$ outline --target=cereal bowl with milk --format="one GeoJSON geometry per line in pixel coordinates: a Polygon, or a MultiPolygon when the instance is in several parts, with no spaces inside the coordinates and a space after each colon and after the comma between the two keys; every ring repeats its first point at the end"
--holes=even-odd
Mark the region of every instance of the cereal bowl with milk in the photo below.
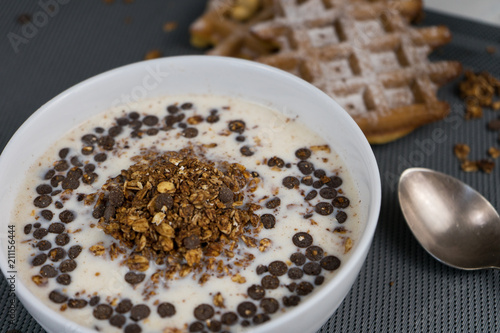
{"type": "MultiPolygon", "coordinates": [[[[336,102],[308,83],[282,71],[249,61],[207,56],[181,56],[136,63],[101,74],[68,89],[35,112],[16,133],[0,156],[0,177],[7,189],[1,193],[0,208],[10,216],[1,223],[2,231],[13,225],[16,231],[16,294],[35,319],[49,332],[247,332],[315,332],[342,302],[355,280],[366,258],[377,222],[381,198],[379,173],[371,148],[356,124],[336,102]]],[[[5,275],[9,272],[8,252],[1,248],[0,264],[5,275]]]]}

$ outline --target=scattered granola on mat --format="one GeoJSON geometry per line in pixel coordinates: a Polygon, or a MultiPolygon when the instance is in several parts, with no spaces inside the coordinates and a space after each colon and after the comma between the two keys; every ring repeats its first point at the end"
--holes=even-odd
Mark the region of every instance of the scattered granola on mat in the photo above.
{"type": "MultiPolygon", "coordinates": [[[[476,172],[480,170],[486,173],[490,174],[493,170],[495,166],[495,162],[491,158],[487,158],[479,160],[473,161],[469,160],[468,157],[470,153],[470,147],[466,144],[461,143],[457,143],[454,147],[454,153],[461,163],[461,169],[466,172],[476,172]]],[[[488,153],[494,160],[500,156],[500,150],[494,147],[490,147],[488,153]]]]}
{"type": "Polygon", "coordinates": [[[483,114],[483,108],[486,107],[495,110],[500,110],[500,100],[496,100],[494,99],[500,97],[500,81],[487,72],[475,73],[471,71],[466,71],[465,74],[464,79],[459,85],[460,94],[466,105],[466,112],[465,117],[466,119],[481,118],[483,114]]]}
{"type": "Polygon", "coordinates": [[[444,26],[417,28],[408,23],[420,15],[422,8],[422,0],[380,0],[376,1],[360,0],[263,0],[242,21],[232,17],[231,10],[249,1],[214,0],[209,2],[206,13],[192,25],[191,32],[193,38],[198,39],[206,33],[204,40],[211,39],[211,43],[192,43],[196,46],[216,45],[210,53],[229,56],[245,57],[283,69],[297,75],[321,89],[337,101],[351,114],[371,143],[385,143],[404,136],[420,126],[446,117],[449,112],[448,104],[438,100],[436,96],[437,88],[461,74],[461,65],[456,62],[444,61],[432,63],[426,58],[434,48],[449,42],[451,36],[449,30],[444,26]],[[229,25],[228,21],[239,28],[223,36],[215,34],[212,26],[229,25]],[[252,41],[251,45],[265,46],[250,52],[245,37],[252,41]]]}

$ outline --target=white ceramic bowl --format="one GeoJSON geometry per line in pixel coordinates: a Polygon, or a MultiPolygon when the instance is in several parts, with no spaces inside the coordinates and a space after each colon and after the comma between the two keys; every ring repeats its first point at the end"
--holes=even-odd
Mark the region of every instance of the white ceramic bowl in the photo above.
{"type": "MultiPolygon", "coordinates": [[[[315,332],[337,309],[352,286],[364,262],[371,244],[378,218],[381,199],[381,188],[378,168],[370,146],[359,128],[347,113],[333,100],[315,87],[292,75],[267,66],[248,61],[226,58],[203,56],[184,56],[166,58],[137,63],[112,70],[89,79],[65,91],[44,105],[27,120],[11,139],[0,157],[0,182],[3,186],[0,196],[0,210],[4,216],[11,213],[16,205],[15,196],[28,169],[42,152],[46,151],[50,144],[74,126],[112,106],[132,100],[159,97],[166,94],[210,94],[239,96],[247,100],[274,105],[276,109],[308,117],[301,117],[302,121],[321,135],[336,151],[344,161],[358,185],[367,221],[361,237],[352,250],[351,258],[340,268],[335,277],[321,288],[321,292],[315,294],[295,308],[263,325],[256,328],[257,332],[315,332]]],[[[29,312],[48,332],[92,332],[71,322],[59,314],[47,309],[18,279],[16,286],[17,295],[29,312]]],[[[0,263],[3,273],[8,277],[7,254],[7,234],[9,219],[0,219],[1,240],[0,263]]]]}

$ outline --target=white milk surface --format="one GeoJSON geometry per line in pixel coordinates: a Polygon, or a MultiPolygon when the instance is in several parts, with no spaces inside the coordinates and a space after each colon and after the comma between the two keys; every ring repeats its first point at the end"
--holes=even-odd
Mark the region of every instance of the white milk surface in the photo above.
{"type": "MultiPolygon", "coordinates": [[[[325,255],[336,255],[342,262],[340,269],[349,256],[345,251],[346,239],[350,237],[355,247],[364,225],[364,218],[357,213],[360,204],[357,187],[343,163],[333,151],[314,151],[308,160],[318,169],[325,169],[327,176],[338,175],[344,180],[340,188],[351,204],[344,210],[348,215],[347,221],[341,225],[335,219],[336,210],[330,216],[322,216],[314,212],[314,207],[319,201],[332,202],[319,196],[307,203],[303,196],[314,188],[301,184],[299,189],[287,189],[281,184],[285,176],[303,177],[296,164],[300,161],[295,155],[297,148],[325,145],[324,140],[295,119],[291,119],[265,106],[225,97],[189,96],[171,96],[135,104],[124,110],[123,106],[109,110],[69,132],[66,137],[62,138],[33,165],[19,194],[19,209],[13,216],[20,231],[28,224],[41,223],[42,229],[59,220],[58,214],[65,209],[76,213],[76,220],[65,225],[72,241],[63,247],[66,251],[76,243],[83,247],[82,253],[76,258],[77,268],[70,273],[72,281],[67,287],[59,284],[51,277],[45,286],[36,286],[31,277],[39,274],[41,266],[34,267],[31,263],[33,257],[40,252],[35,246],[38,241],[30,234],[19,232],[18,273],[31,292],[43,301],[47,306],[79,324],[105,332],[122,332],[126,326],[135,322],[129,318],[130,312],[125,314],[126,322],[122,328],[112,327],[108,320],[97,320],[93,315],[93,307],[88,305],[81,309],[71,309],[51,301],[48,296],[52,290],[57,290],[71,298],[88,299],[99,294],[101,303],[114,304],[128,297],[134,304],[147,304],[151,310],[149,317],[136,323],[142,328],[142,332],[158,332],[170,327],[188,331],[188,325],[196,320],[192,310],[201,303],[213,305],[216,315],[211,320],[219,320],[222,313],[235,311],[241,301],[252,301],[258,307],[257,314],[263,313],[258,301],[254,301],[247,296],[247,288],[254,284],[260,284],[261,278],[269,273],[257,275],[255,270],[258,265],[266,265],[276,260],[285,261],[290,268],[296,266],[288,260],[291,254],[298,251],[305,252],[293,244],[292,237],[297,232],[307,232],[314,238],[314,244],[325,250],[325,255]],[[134,163],[129,159],[152,147],[159,151],[176,151],[190,145],[215,143],[216,147],[206,149],[206,156],[213,161],[225,160],[242,164],[250,171],[257,171],[261,179],[258,190],[254,194],[256,198],[273,197],[274,192],[281,200],[281,205],[273,210],[264,207],[255,214],[273,213],[277,221],[274,229],[262,229],[257,238],[271,238],[271,247],[265,252],[239,244],[240,253],[251,253],[256,256],[252,264],[238,272],[247,281],[242,284],[232,282],[230,276],[221,277],[213,276],[201,287],[196,280],[200,277],[187,276],[183,278],[162,282],[155,290],[157,294],[145,300],[143,293],[150,277],[158,268],[151,262],[144,282],[134,287],[124,281],[124,275],[130,270],[122,263],[126,256],[111,260],[108,253],[101,257],[94,256],[88,248],[101,242],[105,246],[117,241],[95,226],[97,222],[91,215],[93,207],[84,205],[75,198],[77,193],[89,194],[97,191],[109,177],[114,177],[134,163]],[[116,124],[116,119],[125,116],[133,109],[143,115],[156,115],[160,120],[159,128],[167,114],[166,107],[172,104],[193,103],[193,109],[182,111],[188,118],[197,114],[206,119],[212,109],[217,109],[220,120],[212,124],[205,121],[195,126],[199,131],[198,136],[189,139],[180,135],[182,129],[175,125],[173,130],[160,132],[156,135],[133,139],[127,137],[131,130],[127,127],[116,139],[117,143],[105,162],[95,163],[92,155],[84,157],[80,152],[82,147],[81,136],[95,133],[96,126],[108,129],[116,124]],[[54,212],[54,218],[50,222],[39,216],[41,209],[34,206],[33,201],[38,195],[35,190],[39,184],[49,184],[43,177],[59,158],[58,153],[61,148],[70,148],[67,160],[76,155],[85,163],[97,164],[98,181],[91,185],[81,184],[66,200],[62,209],[55,208],[54,203],[62,198],[54,195],[52,204],[46,208],[54,212]],[[242,120],[246,123],[245,142],[239,142],[235,139],[238,134],[227,131],[230,120],[242,120]],[[169,318],[161,318],[157,313],[157,303],[168,302],[175,306],[176,314],[169,318]],[[262,161],[277,156],[291,164],[290,168],[272,169],[262,161]],[[213,296],[219,292],[223,295],[225,308],[214,307],[213,296]],[[244,144],[255,148],[254,156],[242,156],[240,149],[244,144]],[[333,232],[339,226],[345,227],[345,233],[333,232]],[[306,213],[314,213],[309,219],[302,217],[306,213]]],[[[315,276],[306,275],[295,281],[285,275],[280,277],[280,287],[273,290],[267,289],[265,297],[272,297],[279,301],[280,307],[271,319],[291,308],[283,307],[282,297],[293,295],[285,286],[293,282],[309,281],[314,285],[315,276]]],[[[244,331],[243,326],[223,326],[221,330],[244,331]]],[[[322,270],[326,284],[336,273],[322,270]]],[[[52,242],[52,248],[58,247],[54,241],[56,235],[49,233],[44,239],[52,242]]],[[[301,296],[301,302],[322,288],[316,285],[312,294],[301,296]]],[[[52,262],[49,258],[44,265],[50,264],[57,268],[61,261],[52,262]]]]}

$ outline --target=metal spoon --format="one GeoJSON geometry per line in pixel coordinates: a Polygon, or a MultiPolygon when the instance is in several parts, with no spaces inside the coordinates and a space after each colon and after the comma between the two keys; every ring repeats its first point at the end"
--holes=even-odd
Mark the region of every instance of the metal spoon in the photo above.
{"type": "Polygon", "coordinates": [[[413,234],[425,249],[429,253],[438,260],[450,266],[461,269],[470,270],[489,268],[500,268],[500,217],[493,206],[480,194],[469,186],[450,176],[426,168],[411,168],[404,171],[399,179],[398,193],[400,205],[404,216],[413,234]]]}

